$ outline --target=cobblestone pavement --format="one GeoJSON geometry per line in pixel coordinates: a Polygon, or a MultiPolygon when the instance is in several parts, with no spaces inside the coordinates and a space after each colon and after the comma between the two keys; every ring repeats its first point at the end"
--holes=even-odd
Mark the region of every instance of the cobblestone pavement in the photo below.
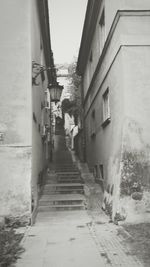
{"type": "Polygon", "coordinates": [[[124,247],[122,237],[118,235],[117,228],[118,230],[118,226],[113,225],[109,223],[105,223],[100,221],[92,221],[92,223],[88,225],[89,229],[89,231],[96,245],[100,255],[104,260],[104,266],[120,266],[124,267],[131,266],[143,266],[135,256],[130,255],[130,252],[127,247],[124,247]]]}
{"type": "Polygon", "coordinates": [[[90,234],[94,241],[96,245],[98,251],[101,257],[103,257],[103,261],[104,266],[120,266],[124,267],[131,266],[143,266],[143,264],[138,260],[136,256],[131,255],[130,249],[125,245],[123,237],[118,234],[118,230],[121,228],[125,235],[130,235],[120,226],[115,225],[109,222],[109,218],[104,213],[101,208],[102,204],[102,188],[91,179],[88,180],[84,180],[86,181],[85,185],[86,189],[87,205],[87,212],[92,222],[87,224],[90,234]]]}

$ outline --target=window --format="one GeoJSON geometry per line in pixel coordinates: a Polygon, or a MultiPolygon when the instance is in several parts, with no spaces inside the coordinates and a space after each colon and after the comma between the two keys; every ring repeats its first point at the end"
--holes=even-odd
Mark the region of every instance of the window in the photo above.
{"type": "Polygon", "coordinates": [[[45,79],[45,75],[44,72],[41,72],[41,77],[43,83],[45,79]]]}
{"type": "Polygon", "coordinates": [[[101,186],[103,186],[104,178],[103,164],[99,164],[101,165],[94,165],[93,170],[93,174],[96,182],[101,184],[101,186]]]}
{"type": "Polygon", "coordinates": [[[91,50],[89,61],[90,60],[91,63],[93,60],[93,54],[91,50]]]}
{"type": "Polygon", "coordinates": [[[103,9],[99,23],[100,27],[100,53],[101,53],[104,46],[105,40],[105,10],[103,9]]]}
{"type": "MultiPolygon", "coordinates": [[[[44,57],[43,46],[42,36],[40,36],[40,50],[41,56],[40,54],[41,60],[41,66],[45,65],[44,64],[44,59],[43,61],[44,57]]],[[[41,72],[41,79],[43,83],[45,80],[45,76],[44,72],[45,71],[41,72]]]]}
{"type": "Polygon", "coordinates": [[[110,112],[109,97],[109,88],[107,88],[107,89],[103,95],[103,126],[107,125],[110,121],[110,112]]]}
{"type": "Polygon", "coordinates": [[[44,106],[46,109],[50,109],[50,95],[48,90],[49,89],[45,90],[45,97],[44,102],[44,106]]]}
{"type": "Polygon", "coordinates": [[[96,134],[96,127],[95,114],[95,110],[94,108],[91,114],[91,138],[94,138],[96,134]]]}
{"type": "Polygon", "coordinates": [[[43,49],[42,36],[40,36],[40,50],[44,50],[43,49]]]}
{"type": "Polygon", "coordinates": [[[100,179],[102,179],[103,181],[104,177],[103,164],[100,164],[99,167],[100,175],[100,179]]]}
{"type": "Polygon", "coordinates": [[[37,121],[35,113],[33,111],[33,119],[36,124],[37,122],[37,121]]]}
{"type": "Polygon", "coordinates": [[[98,165],[95,165],[93,170],[93,174],[96,181],[98,177],[98,165]]]}

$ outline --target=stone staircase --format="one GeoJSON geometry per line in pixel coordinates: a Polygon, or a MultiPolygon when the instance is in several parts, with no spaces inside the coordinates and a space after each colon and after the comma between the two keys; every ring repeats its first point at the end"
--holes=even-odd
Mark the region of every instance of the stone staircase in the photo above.
{"type": "Polygon", "coordinates": [[[50,168],[50,172],[47,176],[39,202],[38,208],[38,212],[60,211],[67,210],[80,210],[85,209],[85,207],[84,184],[77,166],[73,163],[71,154],[66,146],[65,133],[64,129],[61,127],[57,127],[57,133],[55,133],[55,142],[53,154],[53,162],[50,168]]]}
{"type": "MultiPolygon", "coordinates": [[[[53,176],[51,175],[47,177],[40,200],[39,201],[38,212],[56,211],[61,210],[59,211],[66,210],[80,210],[85,209],[85,204],[84,187],[84,183],[82,179],[79,171],[75,165],[74,165],[70,159],[68,161],[64,161],[64,164],[61,159],[61,161],[56,160],[55,168],[55,172],[53,176]]],[[[65,158],[66,151],[64,154],[64,160],[65,158]]],[[[68,157],[68,150],[67,152],[67,159],[68,157]]]]}

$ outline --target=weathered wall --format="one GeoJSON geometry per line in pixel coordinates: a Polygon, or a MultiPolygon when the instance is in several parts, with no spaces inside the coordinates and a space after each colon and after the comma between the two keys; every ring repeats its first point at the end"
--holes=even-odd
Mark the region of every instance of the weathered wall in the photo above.
{"type": "Polygon", "coordinates": [[[0,36],[1,34],[0,50],[0,128],[1,137],[0,146],[0,215],[17,215],[21,213],[29,216],[31,204],[30,190],[31,174],[31,78],[30,45],[30,1],[18,0],[8,1],[10,0],[1,0],[0,19],[0,36]]]}
{"type": "Polygon", "coordinates": [[[150,76],[149,74],[150,64],[149,60],[150,56],[150,46],[140,47],[124,47],[123,49],[125,84],[124,98],[125,100],[125,114],[123,134],[122,166],[121,185],[121,208],[125,209],[125,211],[128,217],[127,219],[131,219],[134,214],[149,212],[150,208],[150,160],[150,140],[149,136],[150,130],[150,125],[149,121],[150,113],[150,93],[149,89],[150,85],[150,76]]]}
{"type": "MultiPolygon", "coordinates": [[[[123,162],[127,160],[127,155],[132,157],[131,152],[135,152],[136,163],[138,171],[143,178],[145,184],[149,184],[148,178],[149,172],[149,126],[148,122],[149,112],[149,93],[147,93],[149,85],[149,56],[150,34],[149,29],[150,17],[148,11],[147,14],[132,13],[132,15],[125,14],[121,14],[109,36],[109,41],[105,48],[105,52],[102,59],[87,96],[84,109],[85,113],[86,152],[88,164],[91,170],[96,165],[103,164],[104,170],[104,184],[105,186],[104,203],[109,213],[113,213],[113,218],[116,217],[116,220],[125,218],[128,212],[129,202],[127,209],[122,209],[123,205],[120,205],[120,182],[126,171],[123,162]],[[106,127],[102,127],[102,95],[109,86],[111,122],[106,127]],[[92,113],[95,109],[95,136],[91,138],[92,113]],[[123,216],[119,218],[120,208],[123,216]],[[142,137],[139,137],[139,132],[142,132],[142,137]],[[143,163],[145,167],[141,167],[143,163]],[[114,204],[112,208],[112,203],[114,204]]],[[[94,71],[94,65],[96,68],[97,62],[94,57],[92,62],[87,62],[86,70],[83,77],[84,83],[84,92],[87,93],[94,71]],[[87,73],[92,70],[90,79],[87,83],[87,73]],[[93,67],[89,66],[93,63],[93,67]]],[[[91,50],[93,50],[98,39],[95,38],[91,45],[91,50]]],[[[122,203],[125,203],[123,198],[122,203]]]]}
{"type": "Polygon", "coordinates": [[[101,89],[95,99],[86,118],[85,122],[86,130],[86,155],[88,164],[91,170],[96,164],[99,168],[100,163],[103,165],[104,173],[104,187],[106,191],[109,184],[110,191],[113,187],[114,193],[118,191],[120,172],[121,147],[122,145],[122,133],[124,113],[123,87],[123,83],[124,77],[123,78],[122,58],[122,51],[120,51],[111,68],[105,79],[102,84],[101,89]],[[102,116],[103,110],[102,96],[105,91],[109,86],[110,98],[111,122],[104,127],[102,126],[103,120],[102,116]],[[95,137],[91,137],[91,131],[90,127],[92,118],[92,112],[95,108],[95,124],[96,126],[95,137]]]}
{"type": "MultiPolygon", "coordinates": [[[[45,78],[42,82],[41,75],[38,76],[36,82],[40,84],[38,86],[32,85],[32,103],[33,107],[32,112],[35,119],[32,120],[32,206],[33,204],[32,210],[36,207],[38,199],[38,195],[40,188],[40,184],[42,181],[42,174],[46,165],[46,149],[48,149],[48,144],[46,139],[42,141],[42,128],[46,123],[50,124],[49,113],[50,111],[44,108],[45,93],[48,83],[46,70],[44,73],[45,78]]],[[[40,24],[39,17],[39,13],[36,0],[33,0],[32,3],[31,14],[32,20],[31,24],[32,50],[32,60],[39,64],[45,66],[45,58],[43,44],[42,30],[40,24]]]]}
{"type": "Polygon", "coordinates": [[[2,216],[6,215],[17,216],[21,216],[25,215],[28,217],[30,216],[31,202],[31,185],[30,187],[31,181],[31,148],[29,147],[15,146],[1,146],[0,149],[1,174],[0,177],[0,213],[2,216]]]}
{"type": "MultiPolygon", "coordinates": [[[[104,57],[98,72],[93,83],[87,100],[85,104],[85,113],[86,131],[85,129],[86,137],[86,149],[87,161],[91,170],[95,165],[103,164],[104,170],[104,179],[105,187],[107,183],[109,183],[112,188],[113,180],[115,180],[116,186],[118,177],[117,175],[119,166],[118,166],[120,158],[121,148],[121,140],[122,128],[124,112],[123,89],[123,82],[124,78],[122,64],[123,64],[122,53],[121,48],[120,50],[121,42],[122,20],[120,20],[115,31],[112,36],[111,42],[107,48],[107,52],[104,57]],[[111,120],[110,124],[103,128],[102,124],[103,120],[103,105],[102,96],[105,91],[109,86],[110,98],[110,104],[111,120]],[[95,110],[95,116],[96,134],[95,138],[91,138],[91,131],[92,111],[95,110]]],[[[93,60],[92,64],[96,66],[96,62],[97,61],[93,60]]]]}

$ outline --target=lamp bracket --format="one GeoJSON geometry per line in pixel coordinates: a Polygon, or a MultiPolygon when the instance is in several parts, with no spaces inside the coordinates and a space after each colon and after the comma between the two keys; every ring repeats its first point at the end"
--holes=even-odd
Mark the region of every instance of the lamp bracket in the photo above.
{"type": "Polygon", "coordinates": [[[32,81],[32,85],[38,86],[40,84],[36,82],[37,77],[43,72],[54,68],[53,66],[53,68],[49,67],[47,67],[43,66],[38,63],[37,63],[34,61],[32,61],[32,81]],[[36,75],[33,76],[33,74],[34,74],[36,75]]]}

